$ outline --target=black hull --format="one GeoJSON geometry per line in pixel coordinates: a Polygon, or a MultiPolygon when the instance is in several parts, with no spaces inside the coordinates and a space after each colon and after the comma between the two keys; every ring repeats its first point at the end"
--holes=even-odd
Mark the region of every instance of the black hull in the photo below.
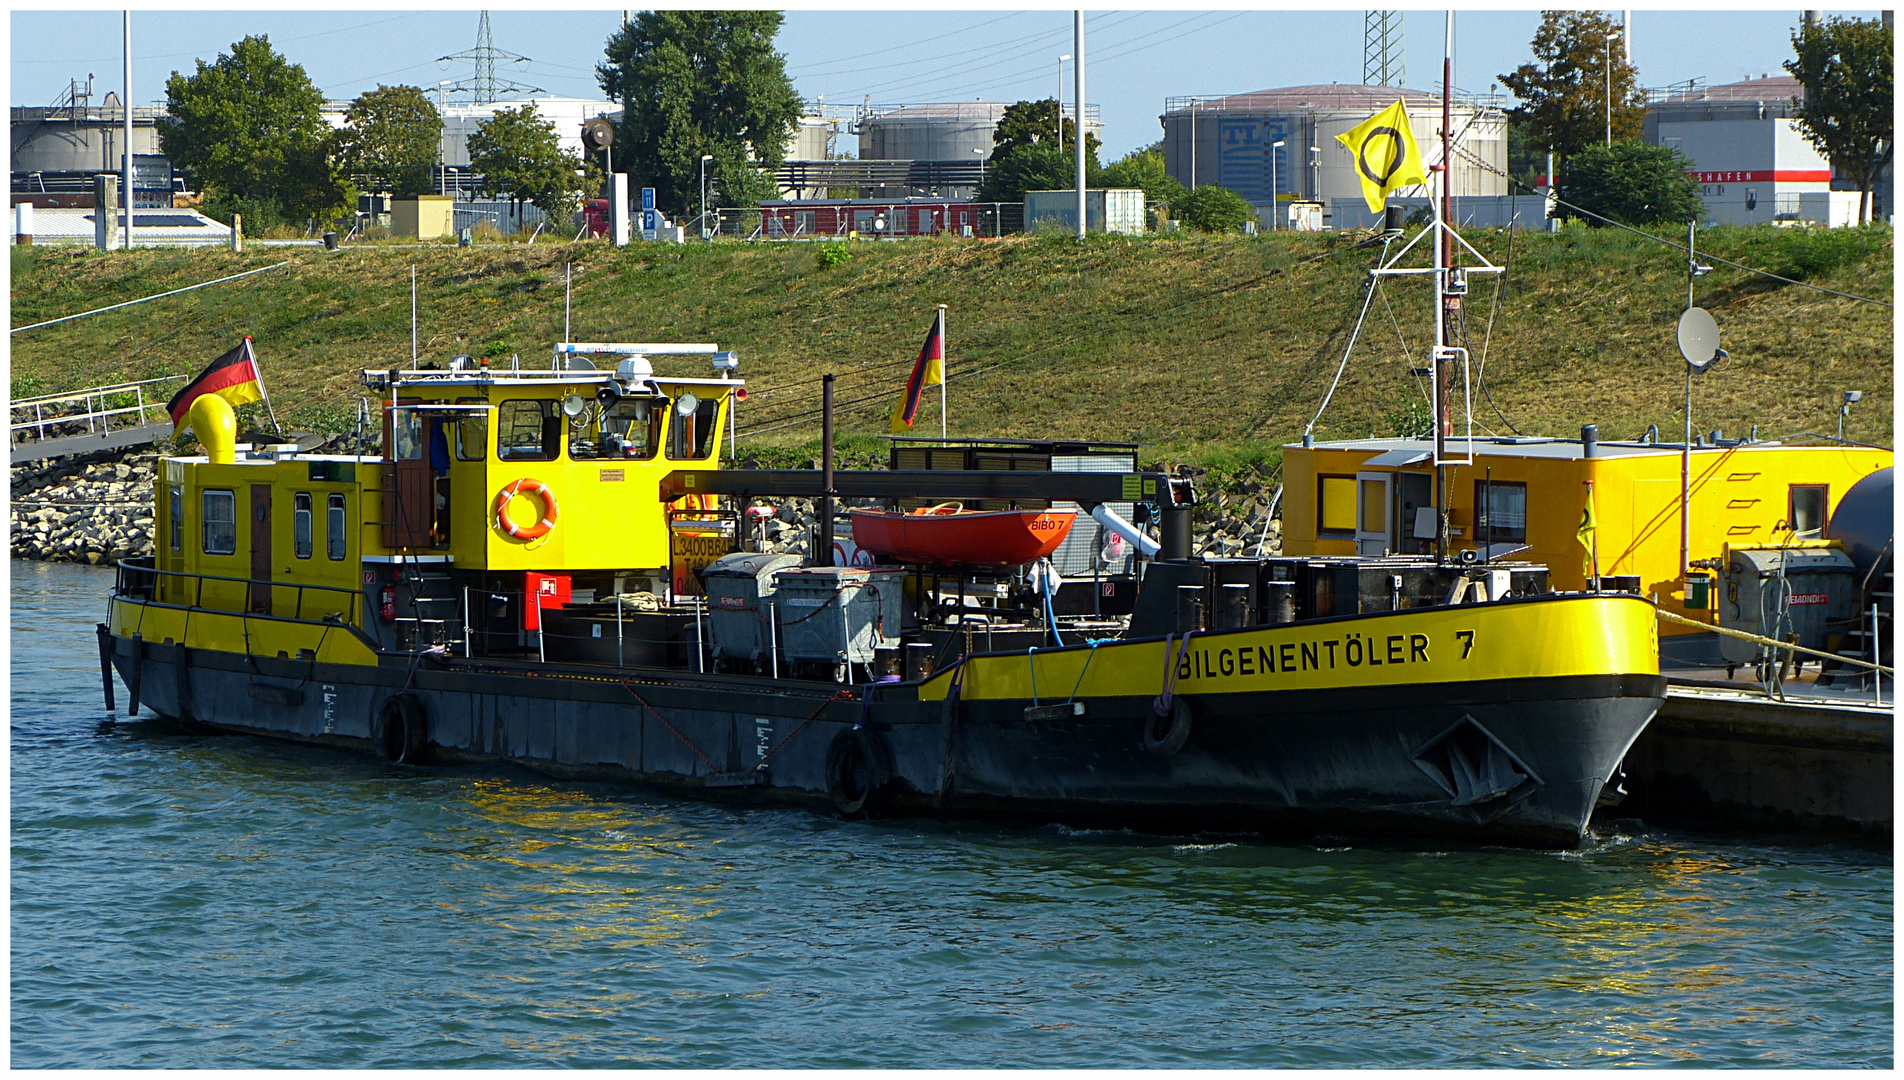
{"type": "Polygon", "coordinates": [[[1144,749],[1150,698],[1086,699],[1084,715],[1026,717],[1025,701],[920,702],[907,687],[882,687],[885,701],[841,700],[836,686],[735,676],[634,673],[628,681],[597,669],[397,660],[375,667],[271,659],[108,637],[113,664],[139,705],[195,725],[391,757],[392,698],[403,697],[424,726],[427,760],[447,763],[506,760],[561,778],[629,781],[707,797],[834,808],[851,805],[841,787],[840,743],[870,740],[881,780],[863,810],[909,816],[990,817],[1165,831],[1250,831],[1285,837],[1328,835],[1429,838],[1545,848],[1577,847],[1602,788],[1663,700],[1666,682],[1657,676],[1534,678],[1448,685],[1186,696],[1192,712],[1188,736],[1173,754],[1144,749]],[[1482,761],[1510,780],[1472,791],[1453,777],[1455,759],[1482,761]]]}

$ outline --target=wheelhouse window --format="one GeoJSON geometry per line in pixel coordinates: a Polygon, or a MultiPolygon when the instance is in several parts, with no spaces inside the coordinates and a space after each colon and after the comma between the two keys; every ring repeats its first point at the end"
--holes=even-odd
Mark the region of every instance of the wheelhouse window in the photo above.
{"type": "MultiPolygon", "coordinates": [[[[464,461],[482,461],[485,457],[489,418],[487,412],[461,414],[455,422],[455,438],[457,459],[464,461]]],[[[465,405],[481,405],[486,403],[481,398],[459,398],[457,403],[465,405]]]]}
{"type": "Polygon", "coordinates": [[[235,495],[231,490],[207,490],[202,493],[203,550],[206,555],[230,555],[236,552],[235,495]]]}
{"type": "Polygon", "coordinates": [[[1828,487],[1824,485],[1792,485],[1790,489],[1788,522],[1795,538],[1821,537],[1826,524],[1828,487]]]}
{"type": "Polygon", "coordinates": [[[1478,543],[1510,543],[1521,544],[1527,542],[1526,516],[1526,483],[1476,480],[1474,484],[1476,521],[1473,539],[1478,543]]]}
{"type": "Polygon", "coordinates": [[[1356,530],[1357,508],[1357,489],[1356,478],[1351,476],[1319,476],[1317,494],[1317,530],[1320,537],[1353,538],[1356,530]]]}
{"type": "Polygon", "coordinates": [[[183,496],[182,488],[177,485],[169,485],[169,541],[171,550],[182,552],[182,541],[184,529],[183,496]]]}
{"type": "Polygon", "coordinates": [[[560,453],[562,420],[555,412],[555,402],[544,400],[514,400],[503,402],[498,411],[498,459],[506,460],[548,461],[557,458],[560,453]]]}
{"type": "Polygon", "coordinates": [[[333,561],[345,560],[347,541],[346,497],[342,494],[330,494],[327,501],[327,557],[333,561]]]}
{"type": "Polygon", "coordinates": [[[577,459],[652,459],[659,450],[662,426],[668,407],[667,399],[634,398],[622,400],[599,410],[593,410],[588,421],[570,441],[570,456],[577,459]]]}
{"type": "Polygon", "coordinates": [[[403,407],[391,410],[392,454],[394,460],[415,460],[423,457],[422,416],[413,408],[403,407]]]}
{"type": "Polygon", "coordinates": [[[311,494],[299,492],[294,495],[294,526],[293,533],[295,557],[299,559],[311,559],[313,552],[313,502],[311,494]]]}
{"type": "Polygon", "coordinates": [[[685,395],[675,403],[669,439],[668,457],[673,460],[694,460],[706,457],[713,449],[719,411],[719,399],[695,400],[692,409],[686,413],[681,412],[681,404],[688,401],[689,395],[685,395]]]}

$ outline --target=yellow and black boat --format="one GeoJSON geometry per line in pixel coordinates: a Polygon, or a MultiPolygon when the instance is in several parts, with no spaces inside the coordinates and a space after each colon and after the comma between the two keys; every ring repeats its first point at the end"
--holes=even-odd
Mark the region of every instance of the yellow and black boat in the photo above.
{"type": "Polygon", "coordinates": [[[121,563],[100,648],[139,706],[192,725],[374,753],[400,764],[504,759],[560,776],[623,779],[749,800],[804,802],[850,814],[1002,815],[1148,828],[1436,836],[1535,846],[1577,845],[1603,788],[1663,698],[1653,604],[1636,595],[1551,592],[1542,565],[1411,556],[1196,559],[1189,550],[1192,489],[1181,477],[1138,471],[1132,448],[1058,443],[895,443],[890,469],[768,471],[720,467],[733,407],[746,394],[729,355],[710,345],[562,344],[548,370],[496,370],[460,357],[443,370],[365,371],[364,383],[382,398],[383,455],[355,456],[236,444],[229,405],[209,394],[191,406],[203,455],[166,459],[155,483],[157,555],[121,563]],[[1022,567],[873,565],[833,528],[836,498],[901,509],[947,499],[980,509],[1081,508],[1066,563],[1022,567]],[[801,496],[820,501],[809,560],[786,552],[757,508],[801,496]],[[695,355],[714,359],[718,378],[656,373],[695,355]]]}

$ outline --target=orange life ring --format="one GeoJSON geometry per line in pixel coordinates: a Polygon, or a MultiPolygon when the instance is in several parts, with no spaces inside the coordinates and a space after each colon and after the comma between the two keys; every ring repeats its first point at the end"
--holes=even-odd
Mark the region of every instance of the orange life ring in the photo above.
{"type": "Polygon", "coordinates": [[[503,487],[495,498],[494,511],[498,528],[513,539],[532,540],[545,536],[555,527],[559,514],[558,504],[548,486],[539,480],[525,477],[503,487]],[[536,524],[528,526],[517,526],[506,513],[508,505],[519,492],[538,496],[544,507],[542,516],[536,524]]]}

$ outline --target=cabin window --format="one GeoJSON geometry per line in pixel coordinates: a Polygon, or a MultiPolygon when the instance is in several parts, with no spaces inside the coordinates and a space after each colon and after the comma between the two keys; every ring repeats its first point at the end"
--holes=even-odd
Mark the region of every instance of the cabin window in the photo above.
{"type": "Polygon", "coordinates": [[[1317,530],[1319,536],[1351,538],[1355,535],[1357,506],[1357,480],[1351,476],[1319,476],[1318,481],[1317,510],[1317,530]]]}
{"type": "Polygon", "coordinates": [[[686,416],[679,412],[677,405],[670,431],[668,458],[675,460],[696,460],[707,456],[713,448],[719,410],[719,398],[709,398],[698,402],[694,410],[686,416]]]}
{"type": "Polygon", "coordinates": [[[299,559],[311,559],[313,552],[313,505],[312,496],[308,493],[295,493],[294,498],[294,526],[293,533],[295,557],[299,559]]]}
{"type": "Polygon", "coordinates": [[[202,493],[203,549],[206,555],[230,555],[236,552],[235,495],[231,490],[207,490],[202,493]]]}
{"type": "Polygon", "coordinates": [[[394,460],[417,460],[423,456],[424,446],[422,435],[422,418],[415,408],[398,408],[391,411],[392,438],[393,442],[392,452],[394,460]]]}
{"type": "Polygon", "coordinates": [[[1510,543],[1521,544],[1527,542],[1526,516],[1527,489],[1525,483],[1515,482],[1476,480],[1474,486],[1476,513],[1473,539],[1478,543],[1510,543]]]}
{"type": "Polygon", "coordinates": [[[548,461],[557,458],[560,452],[562,420],[555,412],[555,403],[547,400],[515,400],[503,402],[498,412],[498,458],[504,460],[548,461]]]}
{"type": "Polygon", "coordinates": [[[182,488],[171,484],[168,488],[169,494],[169,530],[171,551],[182,551],[182,542],[184,523],[182,488]]]}
{"type": "Polygon", "coordinates": [[[343,561],[346,556],[347,530],[346,513],[346,497],[342,494],[332,494],[328,497],[327,508],[327,555],[331,561],[343,561]]]}
{"type": "Polygon", "coordinates": [[[653,458],[659,449],[662,423],[668,408],[666,399],[637,398],[622,400],[596,413],[578,437],[571,438],[570,455],[576,459],[604,458],[645,460],[653,458]]]}
{"type": "MultiPolygon", "coordinates": [[[[455,422],[456,455],[458,459],[464,461],[481,461],[485,458],[488,423],[488,413],[462,413],[455,422]]],[[[465,405],[483,405],[487,403],[479,398],[459,398],[457,403],[465,405]]]]}
{"type": "Polygon", "coordinates": [[[1788,522],[1796,538],[1817,537],[1822,536],[1826,523],[1828,487],[1823,485],[1791,485],[1790,490],[1788,522]]]}

